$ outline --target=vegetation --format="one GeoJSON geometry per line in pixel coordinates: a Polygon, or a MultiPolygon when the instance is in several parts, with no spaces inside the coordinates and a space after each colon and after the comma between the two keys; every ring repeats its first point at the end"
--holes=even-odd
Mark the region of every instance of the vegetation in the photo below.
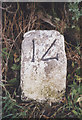
{"type": "Polygon", "coordinates": [[[47,118],[45,119],[52,118],[76,118],[80,119],[82,116],[82,95],[81,90],[82,92],[81,80],[82,80],[80,72],[81,72],[81,68],[80,64],[81,58],[81,43],[80,39],[81,19],[82,13],[81,4],[79,3],[3,3],[2,20],[2,84],[1,84],[3,92],[2,100],[3,106],[2,117],[7,119],[8,117],[9,119],[16,118],[47,118]],[[67,85],[66,94],[59,103],[53,103],[51,106],[45,103],[38,103],[35,101],[28,101],[25,103],[20,100],[20,73],[21,49],[21,45],[23,38],[23,34],[28,31],[33,29],[37,30],[41,29],[42,30],[47,29],[47,30],[51,29],[56,30],[63,34],[65,36],[65,40],[66,52],[68,61],[67,76],[67,85]]]}

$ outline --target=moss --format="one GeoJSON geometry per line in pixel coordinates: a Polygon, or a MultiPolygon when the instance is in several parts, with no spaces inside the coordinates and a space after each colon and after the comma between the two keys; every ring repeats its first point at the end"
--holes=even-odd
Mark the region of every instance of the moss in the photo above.
{"type": "Polygon", "coordinates": [[[42,93],[46,98],[53,97],[55,97],[56,99],[57,95],[57,94],[55,90],[51,89],[51,87],[49,86],[44,86],[44,90],[43,88],[42,93]]]}

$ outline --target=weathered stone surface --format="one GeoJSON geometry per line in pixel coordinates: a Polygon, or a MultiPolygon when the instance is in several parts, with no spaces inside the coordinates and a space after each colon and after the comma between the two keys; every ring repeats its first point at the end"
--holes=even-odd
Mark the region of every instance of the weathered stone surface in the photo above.
{"type": "Polygon", "coordinates": [[[65,51],[64,38],[60,33],[54,30],[33,30],[24,34],[24,39],[22,43],[22,47],[21,62],[21,86],[22,92],[21,99],[24,101],[31,99],[39,101],[39,102],[42,101],[48,100],[52,102],[59,101],[65,91],[66,85],[67,64],[67,60],[65,51]]]}

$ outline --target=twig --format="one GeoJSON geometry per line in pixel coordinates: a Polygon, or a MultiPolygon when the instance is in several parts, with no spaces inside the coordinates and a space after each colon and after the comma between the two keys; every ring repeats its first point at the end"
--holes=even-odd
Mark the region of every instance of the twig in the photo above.
{"type": "Polygon", "coordinates": [[[36,108],[36,106],[35,106],[29,117],[29,119],[33,117],[33,113],[35,112],[36,108]]]}
{"type": "Polygon", "coordinates": [[[51,18],[46,17],[49,15],[44,16],[42,12],[40,10],[38,13],[38,18],[49,24],[54,27],[57,27],[52,23],[51,18]]]}
{"type": "Polygon", "coordinates": [[[6,63],[8,66],[8,60],[10,56],[10,54],[15,43],[18,38],[21,34],[28,26],[28,24],[18,35],[15,39],[10,49],[7,59],[7,63],[6,63]]]}
{"type": "Polygon", "coordinates": [[[8,94],[10,99],[14,102],[16,102],[16,100],[12,98],[11,97],[10,93],[9,93],[3,83],[2,83],[1,87],[4,88],[4,89],[6,93],[6,96],[8,94]]]}
{"type": "Polygon", "coordinates": [[[52,116],[49,117],[53,117],[56,116],[57,112],[59,112],[63,107],[64,106],[60,107],[52,116]]]}
{"type": "Polygon", "coordinates": [[[65,118],[68,114],[69,115],[73,112],[70,112],[65,115],[64,116],[65,118]]]}
{"type": "Polygon", "coordinates": [[[7,12],[13,14],[11,13],[16,13],[14,12],[8,11],[8,8],[11,8],[9,7],[5,8],[0,6],[0,9],[5,10],[7,12]]]}
{"type": "Polygon", "coordinates": [[[70,43],[66,42],[66,39],[65,42],[67,45],[71,45],[73,47],[78,50],[76,46],[75,46],[70,43]]]}

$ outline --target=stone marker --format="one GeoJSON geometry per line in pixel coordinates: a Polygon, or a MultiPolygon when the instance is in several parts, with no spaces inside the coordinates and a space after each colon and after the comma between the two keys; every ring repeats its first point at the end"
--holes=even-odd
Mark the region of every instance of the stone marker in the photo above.
{"type": "Polygon", "coordinates": [[[31,100],[35,100],[39,102],[43,102],[48,100],[52,102],[56,102],[61,100],[61,99],[64,94],[66,87],[66,83],[67,65],[67,60],[65,51],[64,38],[60,33],[54,30],[33,30],[24,34],[24,39],[22,43],[22,47],[21,64],[21,89],[22,93],[21,98],[23,101],[31,100]]]}

